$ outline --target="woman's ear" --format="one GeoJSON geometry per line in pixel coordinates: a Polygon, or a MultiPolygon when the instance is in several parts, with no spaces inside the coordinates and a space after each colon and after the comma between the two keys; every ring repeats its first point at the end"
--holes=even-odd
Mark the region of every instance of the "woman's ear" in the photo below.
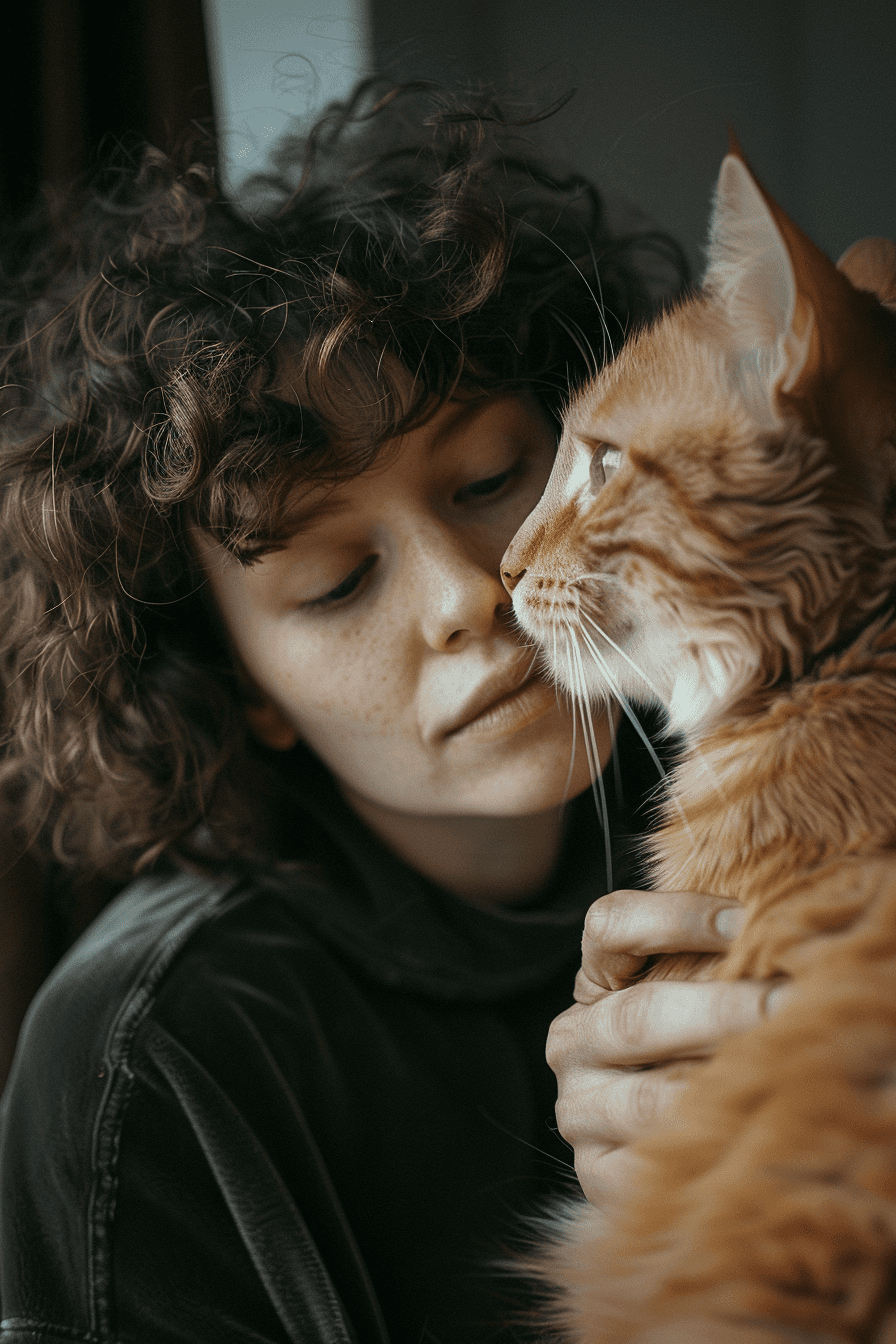
{"type": "Polygon", "coordinates": [[[256,683],[235,651],[232,652],[237,680],[243,703],[247,723],[258,740],[264,745],[274,750],[283,751],[290,750],[299,741],[299,734],[283,712],[265,691],[256,683]]]}
{"type": "Polygon", "coordinates": [[[236,675],[243,698],[243,706],[246,711],[246,721],[260,742],[273,751],[288,751],[298,743],[298,733],[281,709],[253,679],[243,666],[242,662],[234,656],[236,667],[236,675]]]}
{"type": "Polygon", "coordinates": [[[247,721],[255,736],[266,746],[274,750],[285,751],[295,746],[299,738],[299,734],[280,709],[271,699],[258,689],[252,687],[251,698],[247,697],[246,712],[247,721]]]}

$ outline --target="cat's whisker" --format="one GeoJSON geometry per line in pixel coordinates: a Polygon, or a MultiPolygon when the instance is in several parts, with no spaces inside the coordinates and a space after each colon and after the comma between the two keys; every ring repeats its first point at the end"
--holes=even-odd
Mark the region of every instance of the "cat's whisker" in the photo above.
{"type": "MultiPolygon", "coordinates": [[[[527,227],[537,233],[555,248],[572,266],[584,283],[594,304],[600,320],[604,344],[604,357],[608,345],[611,352],[615,355],[605,314],[602,298],[598,298],[584,273],[572,257],[562,248],[557,244],[556,240],[535,225],[531,220],[527,220],[527,227]]],[[[599,268],[595,268],[595,276],[600,290],[599,268]]]]}
{"type": "MultiPolygon", "coordinates": [[[[517,1142],[525,1146],[546,1159],[552,1167],[560,1167],[573,1173],[575,1172],[574,1164],[566,1162],[552,1153],[527,1140],[513,1130],[507,1128],[481,1106],[478,1109],[481,1116],[491,1125],[517,1142]]],[[[559,1133],[550,1126],[553,1133],[559,1133]]]]}
{"type": "MultiPolygon", "coordinates": [[[[577,730],[576,699],[574,695],[569,697],[572,711],[572,740],[568,772],[563,794],[563,803],[565,804],[569,794],[575,764],[577,741],[577,730]]],[[[554,665],[557,665],[556,653],[557,643],[557,634],[556,627],[552,627],[554,665]]],[[[570,658],[569,651],[570,633],[564,629],[567,646],[567,662],[570,658]]],[[[557,688],[559,702],[560,687],[558,683],[557,688]]]]}
{"type": "Polygon", "coordinates": [[[579,609],[580,620],[586,621],[615,651],[621,657],[627,662],[661,704],[665,702],[662,694],[644,672],[624,650],[617,644],[612,639],[586,611],[579,609]]]}
{"type": "Polygon", "coordinates": [[[624,581],[621,575],[614,574],[603,571],[577,573],[575,582],[578,586],[585,581],[594,582],[623,583],[624,581]]]}
{"type": "Polygon", "coordinates": [[[616,355],[605,314],[605,308],[602,289],[601,270],[592,247],[592,260],[594,267],[594,273],[597,285],[600,302],[598,311],[600,316],[603,348],[603,362],[607,363],[607,351],[609,347],[611,359],[615,359],[616,355]]]}
{"type": "Polygon", "coordinates": [[[603,675],[609,684],[615,697],[637,732],[662,778],[666,778],[666,772],[632,708],[628,699],[622,691],[607,662],[585,630],[580,626],[578,632],[594,658],[603,675]]]}
{"type": "MultiPolygon", "coordinates": [[[[648,737],[633,710],[627,698],[621,690],[606,661],[586,631],[580,625],[579,634],[594,658],[603,675],[611,686],[614,694],[623,711],[629,719],[647,750],[662,779],[666,778],[666,772],[648,737]]],[[[691,829],[679,800],[671,795],[670,800],[677,811],[683,825],[690,835],[691,829]]]]}
{"type": "Polygon", "coordinates": [[[522,677],[521,684],[529,678],[539,661],[543,656],[543,652],[539,645],[532,642],[526,632],[522,628],[515,616],[511,613],[512,619],[508,624],[508,629],[515,637],[519,650],[520,660],[524,657],[527,650],[531,655],[529,662],[522,677]]]}
{"type": "Polygon", "coordinates": [[[587,694],[587,685],[580,653],[577,641],[572,637],[569,647],[572,658],[571,667],[575,667],[576,679],[581,689],[583,720],[583,730],[591,742],[591,752],[589,758],[592,774],[592,791],[601,821],[604,837],[607,883],[607,891],[613,890],[612,857],[611,853],[609,820],[605,788],[603,783],[602,768],[591,708],[591,701],[587,694]]]}
{"type": "Polygon", "coordinates": [[[596,376],[606,359],[606,352],[607,340],[604,334],[602,362],[598,360],[590,343],[579,325],[554,308],[551,315],[565,331],[572,341],[590,372],[591,377],[596,376]]]}
{"type": "Polygon", "coordinates": [[[575,643],[573,634],[564,623],[564,633],[566,634],[567,646],[566,652],[570,678],[572,684],[570,692],[574,714],[577,710],[582,716],[582,734],[589,768],[593,776],[594,770],[594,762],[586,726],[586,716],[587,698],[583,691],[583,686],[580,680],[579,671],[575,661],[575,643]]]}
{"type": "MultiPolygon", "coordinates": [[[[555,688],[557,696],[558,705],[560,705],[560,695],[563,694],[565,705],[575,711],[576,699],[574,692],[563,686],[561,682],[555,680],[555,688]]],[[[557,627],[552,625],[552,667],[556,668],[559,664],[557,649],[557,627]]],[[[567,662],[569,657],[568,642],[568,633],[563,625],[562,630],[566,636],[567,644],[567,662]]]]}
{"type": "Polygon", "coordinates": [[[528,680],[539,660],[541,656],[541,650],[535,646],[532,646],[532,657],[526,670],[523,680],[528,680]]]}
{"type": "Polygon", "coordinates": [[[570,678],[573,684],[570,692],[574,713],[579,712],[582,718],[582,737],[589,769],[593,773],[594,766],[591,751],[591,746],[586,729],[585,718],[585,702],[579,685],[578,672],[574,660],[573,642],[567,631],[567,655],[570,678]]]}

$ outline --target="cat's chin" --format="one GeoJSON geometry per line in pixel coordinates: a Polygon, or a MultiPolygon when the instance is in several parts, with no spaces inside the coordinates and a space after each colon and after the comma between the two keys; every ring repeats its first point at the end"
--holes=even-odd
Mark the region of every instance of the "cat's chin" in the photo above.
{"type": "Polygon", "coordinates": [[[542,647],[542,658],[546,676],[578,703],[585,701],[594,704],[607,700],[613,696],[613,689],[605,674],[584,654],[573,663],[568,653],[559,650],[551,651],[542,647]]]}
{"type": "Polygon", "coordinates": [[[725,708],[725,702],[703,679],[696,668],[687,668],[679,675],[674,684],[667,707],[670,730],[688,739],[692,739],[704,733],[725,708]]]}
{"type": "Polygon", "coordinates": [[[692,741],[705,733],[730,711],[755,679],[759,671],[759,659],[746,657],[742,652],[735,660],[730,649],[701,648],[699,657],[684,663],[675,676],[666,706],[670,730],[692,741]]]}

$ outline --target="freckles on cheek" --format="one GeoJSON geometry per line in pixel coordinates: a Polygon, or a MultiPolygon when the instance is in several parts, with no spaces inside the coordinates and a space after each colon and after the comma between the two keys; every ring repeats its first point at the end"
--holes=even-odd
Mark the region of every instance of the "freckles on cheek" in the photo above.
{"type": "Polygon", "coordinates": [[[267,683],[299,731],[341,724],[347,731],[359,727],[377,732],[388,731],[401,719],[410,697],[410,689],[396,679],[396,669],[387,667],[380,651],[347,634],[345,638],[316,649],[303,642],[292,648],[292,657],[284,650],[271,659],[273,677],[267,683]]]}
{"type": "Polygon", "coordinates": [[[401,687],[387,669],[372,668],[368,662],[362,661],[356,670],[358,675],[349,674],[343,692],[354,708],[354,714],[364,723],[378,730],[388,731],[401,722],[403,714],[407,712],[409,703],[409,691],[401,687]]]}
{"type": "Polygon", "coordinates": [[[364,717],[366,722],[375,723],[384,728],[390,728],[400,717],[400,703],[394,688],[390,688],[389,679],[384,676],[380,678],[379,686],[375,684],[368,687],[369,702],[365,707],[364,717]]]}

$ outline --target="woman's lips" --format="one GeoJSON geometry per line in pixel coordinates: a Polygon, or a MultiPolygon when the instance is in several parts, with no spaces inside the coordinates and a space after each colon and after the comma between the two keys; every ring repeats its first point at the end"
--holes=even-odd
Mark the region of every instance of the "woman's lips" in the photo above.
{"type": "Polygon", "coordinates": [[[494,699],[471,717],[447,734],[449,738],[473,736],[480,739],[498,738],[508,733],[517,731],[540,718],[557,704],[557,692],[555,687],[546,683],[536,674],[520,686],[494,699]]]}

